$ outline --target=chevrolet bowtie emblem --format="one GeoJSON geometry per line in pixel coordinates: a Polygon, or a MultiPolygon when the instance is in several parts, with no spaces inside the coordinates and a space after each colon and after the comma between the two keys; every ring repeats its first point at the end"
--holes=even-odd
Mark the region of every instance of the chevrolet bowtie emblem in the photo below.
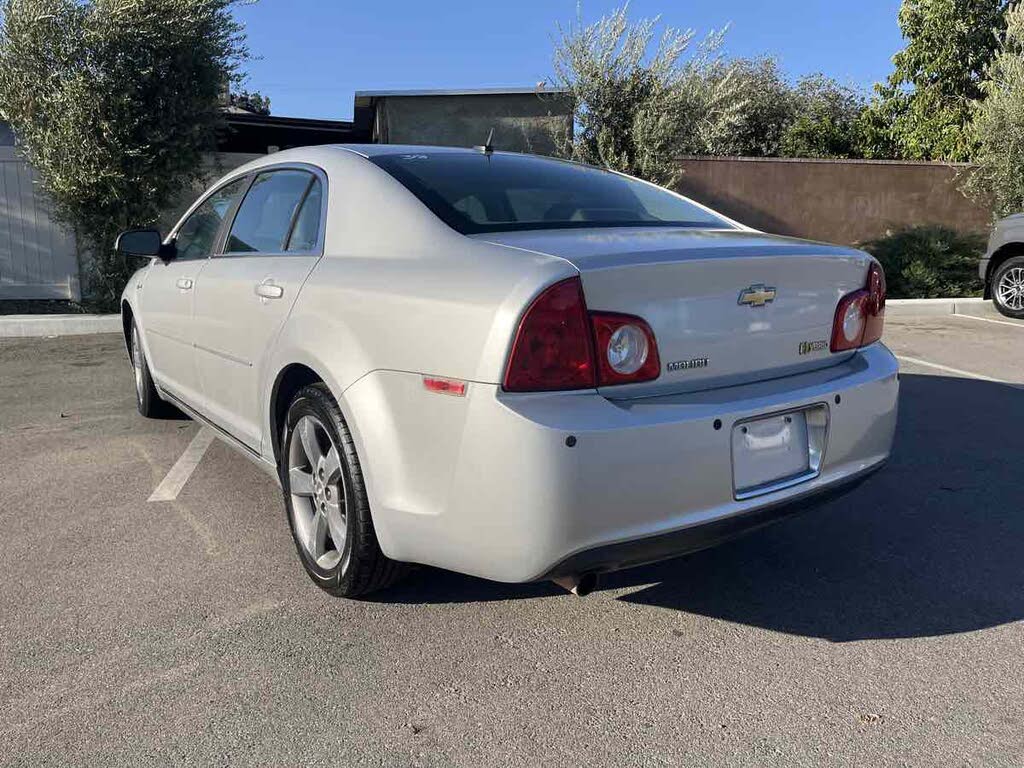
{"type": "Polygon", "coordinates": [[[772,287],[768,287],[763,284],[755,284],[742,291],[738,300],[738,304],[754,307],[762,307],[774,301],[777,293],[776,288],[772,287]]]}

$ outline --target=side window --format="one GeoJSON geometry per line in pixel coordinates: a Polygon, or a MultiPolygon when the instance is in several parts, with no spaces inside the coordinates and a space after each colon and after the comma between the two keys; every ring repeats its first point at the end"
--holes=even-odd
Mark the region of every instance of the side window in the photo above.
{"type": "Polygon", "coordinates": [[[238,209],[225,250],[228,253],[284,253],[289,232],[312,178],[308,172],[293,170],[279,170],[259,174],[238,209]]]}
{"type": "Polygon", "coordinates": [[[244,191],[249,179],[245,177],[225,186],[215,192],[187,218],[179,229],[176,237],[177,259],[195,259],[206,258],[212,253],[218,232],[225,218],[230,211],[237,197],[244,191]]]}
{"type": "Polygon", "coordinates": [[[321,217],[322,199],[322,186],[319,179],[314,178],[297,217],[294,228],[287,244],[287,251],[309,252],[313,250],[318,243],[321,217]]]}

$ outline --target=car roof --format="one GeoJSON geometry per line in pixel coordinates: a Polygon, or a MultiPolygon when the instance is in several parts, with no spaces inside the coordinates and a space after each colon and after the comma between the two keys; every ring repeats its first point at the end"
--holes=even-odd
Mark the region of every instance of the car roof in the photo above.
{"type": "MultiPolygon", "coordinates": [[[[368,158],[387,155],[421,153],[442,154],[480,154],[480,149],[468,147],[434,146],[391,144],[338,144],[328,146],[353,152],[368,158]]],[[[501,154],[522,155],[523,153],[496,151],[495,154],[501,154]]]]}

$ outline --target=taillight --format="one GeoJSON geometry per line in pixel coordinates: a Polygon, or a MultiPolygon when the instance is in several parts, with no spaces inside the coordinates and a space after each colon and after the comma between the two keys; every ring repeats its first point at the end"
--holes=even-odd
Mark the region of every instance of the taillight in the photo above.
{"type": "Polygon", "coordinates": [[[590,316],[595,336],[599,386],[641,382],[656,379],[660,372],[660,363],[654,335],[647,323],[638,317],[613,313],[593,312],[590,316]]]}
{"type": "Polygon", "coordinates": [[[830,348],[832,353],[854,349],[872,344],[880,339],[883,331],[886,290],[884,272],[879,264],[872,262],[869,271],[866,287],[841,298],[836,311],[830,348]]]}
{"type": "Polygon", "coordinates": [[[555,284],[540,294],[525,312],[514,340],[503,385],[507,392],[528,392],[590,389],[599,386],[641,382],[657,378],[660,372],[660,362],[653,332],[644,320],[629,315],[599,312],[588,313],[580,278],[574,277],[555,284]]]}
{"type": "Polygon", "coordinates": [[[594,388],[596,383],[593,349],[581,281],[577,276],[557,283],[539,295],[525,312],[514,341],[504,381],[504,390],[516,392],[568,390],[594,388]]]}

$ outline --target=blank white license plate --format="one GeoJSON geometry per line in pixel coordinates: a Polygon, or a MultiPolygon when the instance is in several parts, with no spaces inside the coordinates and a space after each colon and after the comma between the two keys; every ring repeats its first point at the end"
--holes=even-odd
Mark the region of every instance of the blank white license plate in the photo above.
{"type": "Polygon", "coordinates": [[[773,490],[779,484],[794,484],[812,475],[810,443],[808,437],[807,413],[803,410],[789,413],[750,420],[734,426],[732,436],[732,452],[734,487],[736,498],[744,498],[773,490]]]}

